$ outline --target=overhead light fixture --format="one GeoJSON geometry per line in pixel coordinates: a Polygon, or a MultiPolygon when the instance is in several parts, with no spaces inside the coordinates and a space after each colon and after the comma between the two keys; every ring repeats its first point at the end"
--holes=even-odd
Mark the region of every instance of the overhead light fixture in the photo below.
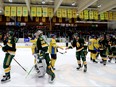
{"type": "Polygon", "coordinates": [[[9,0],[9,2],[12,2],[12,0],[9,0]]]}
{"type": "Polygon", "coordinates": [[[100,6],[102,5],[98,5],[98,8],[102,7],[100,6]]]}
{"type": "Polygon", "coordinates": [[[43,4],[45,4],[45,1],[43,0],[42,3],[43,4]]]}
{"type": "Polygon", "coordinates": [[[72,6],[75,6],[76,2],[74,2],[73,1],[72,6]]]}
{"type": "Polygon", "coordinates": [[[76,15],[78,16],[80,14],[77,13],[76,15]]]}

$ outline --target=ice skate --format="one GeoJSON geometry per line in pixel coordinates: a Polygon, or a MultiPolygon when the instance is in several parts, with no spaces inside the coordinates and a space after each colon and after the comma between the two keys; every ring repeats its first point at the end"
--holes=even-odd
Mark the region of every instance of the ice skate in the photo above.
{"type": "Polygon", "coordinates": [[[48,78],[49,83],[53,83],[55,78],[55,74],[54,74],[50,76],[49,74],[49,80],[48,78]]]}
{"type": "Polygon", "coordinates": [[[103,63],[104,67],[106,65],[106,61],[104,61],[103,63]]]}
{"type": "Polygon", "coordinates": [[[80,63],[76,69],[79,70],[81,68],[81,64],[80,63]]]}
{"type": "Polygon", "coordinates": [[[87,72],[87,68],[84,68],[84,72],[87,72]]]}
{"type": "Polygon", "coordinates": [[[111,63],[111,59],[109,59],[108,62],[111,63]]]}
{"type": "Polygon", "coordinates": [[[84,72],[87,72],[87,65],[84,65],[84,72]]]}
{"type": "Polygon", "coordinates": [[[93,60],[94,63],[99,63],[95,60],[93,60]]]}
{"type": "Polygon", "coordinates": [[[90,58],[90,61],[92,61],[92,58],[90,58]]]}
{"type": "Polygon", "coordinates": [[[101,65],[104,61],[102,61],[104,60],[100,61],[101,65]]]}
{"type": "Polygon", "coordinates": [[[4,75],[1,81],[1,83],[5,83],[10,81],[10,76],[8,76],[4,75]]]}

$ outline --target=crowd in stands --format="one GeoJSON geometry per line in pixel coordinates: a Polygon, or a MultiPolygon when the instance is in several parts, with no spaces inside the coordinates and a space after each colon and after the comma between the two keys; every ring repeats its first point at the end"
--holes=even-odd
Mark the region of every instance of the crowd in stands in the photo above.
{"type": "MultiPolygon", "coordinates": [[[[45,34],[47,38],[50,38],[51,33],[52,34],[56,34],[57,38],[69,38],[69,42],[72,38],[72,36],[74,33],[78,33],[81,37],[82,35],[87,41],[89,37],[89,36],[94,35],[92,34],[100,36],[102,34],[111,34],[115,35],[116,33],[116,29],[109,29],[103,28],[103,29],[87,27],[88,28],[84,27],[86,28],[80,27],[68,27],[58,26],[54,26],[52,30],[50,31],[47,27],[43,27],[39,29],[42,30],[43,30],[44,34],[44,36],[45,34]]],[[[3,30],[5,31],[1,30],[0,29],[0,34],[2,35],[1,39],[3,39],[4,35],[7,31],[11,30],[15,32],[15,36],[19,38],[27,38],[32,36],[39,28],[36,26],[27,26],[25,27],[8,27],[5,29],[3,30]]]]}

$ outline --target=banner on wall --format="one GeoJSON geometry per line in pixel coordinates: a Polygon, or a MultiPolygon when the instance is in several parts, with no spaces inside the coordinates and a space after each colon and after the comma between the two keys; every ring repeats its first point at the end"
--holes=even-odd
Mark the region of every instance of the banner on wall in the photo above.
{"type": "Polygon", "coordinates": [[[63,15],[60,15],[64,18],[67,18],[67,10],[65,9],[61,9],[61,14],[63,15]]]}
{"type": "Polygon", "coordinates": [[[48,17],[48,8],[44,7],[43,10],[43,17],[48,17]]]}
{"type": "Polygon", "coordinates": [[[109,12],[109,20],[113,20],[113,13],[111,12],[109,12]]]}
{"type": "Polygon", "coordinates": [[[27,22],[28,22],[28,17],[24,17],[24,21],[27,22]]]}
{"type": "Polygon", "coordinates": [[[10,6],[5,6],[5,16],[10,16],[10,6]]]}
{"type": "Polygon", "coordinates": [[[62,18],[59,18],[59,22],[61,23],[62,22],[62,18]]]}
{"type": "Polygon", "coordinates": [[[32,17],[36,17],[36,7],[31,7],[31,15],[32,17]]]}
{"type": "Polygon", "coordinates": [[[57,17],[60,18],[62,17],[62,13],[61,9],[58,9],[57,12],[57,17]]]}
{"type": "Polygon", "coordinates": [[[10,21],[10,17],[6,17],[6,21],[10,21]]]}
{"type": "Polygon", "coordinates": [[[91,21],[94,17],[94,15],[92,10],[90,10],[89,13],[89,18],[91,21]]]}
{"type": "Polygon", "coordinates": [[[100,20],[104,20],[104,13],[101,13],[100,16],[100,20]]]}
{"type": "Polygon", "coordinates": [[[39,22],[39,17],[36,17],[35,20],[37,22],[39,22]]]}
{"type": "Polygon", "coordinates": [[[72,16],[73,18],[77,18],[77,11],[78,10],[74,9],[72,11],[72,16]]]}
{"type": "Polygon", "coordinates": [[[72,19],[69,19],[69,23],[72,23],[72,19]]]}
{"type": "Polygon", "coordinates": [[[107,20],[109,19],[108,14],[108,12],[104,12],[104,19],[107,20]]]}
{"type": "Polygon", "coordinates": [[[89,19],[89,15],[88,10],[84,10],[84,18],[85,20],[89,19]]]}
{"type": "Polygon", "coordinates": [[[96,10],[94,11],[93,12],[93,19],[98,20],[98,11],[96,10]]]}
{"type": "Polygon", "coordinates": [[[27,7],[23,7],[23,16],[26,17],[28,16],[28,11],[27,7]]]}
{"type": "Polygon", "coordinates": [[[52,21],[53,19],[53,22],[56,22],[56,17],[53,17],[52,21]]]}
{"type": "Polygon", "coordinates": [[[53,17],[53,8],[48,8],[48,17],[53,17]]]}
{"type": "Polygon", "coordinates": [[[78,18],[74,18],[74,23],[76,23],[77,19],[78,18]]]}
{"type": "Polygon", "coordinates": [[[0,16],[0,21],[2,21],[2,16],[0,16]]]}
{"type": "Polygon", "coordinates": [[[42,22],[46,22],[46,17],[42,17],[42,22]]]}
{"type": "Polygon", "coordinates": [[[79,13],[79,18],[82,19],[84,18],[83,13],[83,11],[79,13]]]}
{"type": "Polygon", "coordinates": [[[116,21],[116,12],[113,12],[113,20],[116,21]]]}
{"type": "Polygon", "coordinates": [[[22,7],[17,7],[17,16],[21,17],[22,15],[22,9],[23,11],[22,7]]]}
{"type": "Polygon", "coordinates": [[[17,17],[17,21],[21,22],[19,21],[21,21],[21,17],[17,17]]]}
{"type": "Polygon", "coordinates": [[[11,16],[16,16],[16,8],[17,7],[13,6],[11,8],[11,16]]]}
{"type": "Polygon", "coordinates": [[[42,8],[41,7],[37,7],[37,17],[42,17],[42,8]]]}
{"type": "Polygon", "coordinates": [[[72,18],[72,9],[68,9],[68,18],[72,18]]]}

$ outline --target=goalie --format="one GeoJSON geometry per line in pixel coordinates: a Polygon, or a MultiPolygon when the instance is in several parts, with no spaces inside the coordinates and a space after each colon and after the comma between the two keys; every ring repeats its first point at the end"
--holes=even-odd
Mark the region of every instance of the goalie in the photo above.
{"type": "Polygon", "coordinates": [[[39,75],[39,77],[41,77],[45,75],[46,72],[48,74],[50,78],[49,77],[49,82],[53,82],[54,81],[55,75],[51,68],[50,61],[49,53],[48,52],[48,46],[47,42],[43,39],[42,34],[43,36],[43,32],[40,30],[39,30],[35,33],[37,40],[36,42],[35,40],[35,54],[37,54],[33,56],[35,56],[35,67],[39,75]]]}

